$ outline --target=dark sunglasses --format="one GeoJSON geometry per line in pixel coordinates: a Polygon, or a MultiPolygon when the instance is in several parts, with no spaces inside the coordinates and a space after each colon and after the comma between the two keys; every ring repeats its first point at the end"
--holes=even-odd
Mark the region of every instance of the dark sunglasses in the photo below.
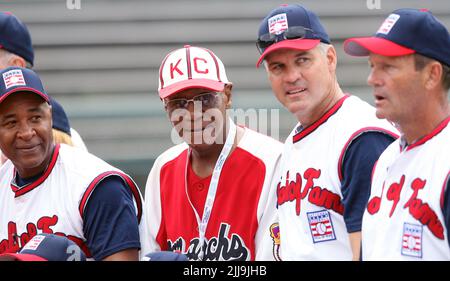
{"type": "MultiPolygon", "coordinates": [[[[261,55],[265,50],[267,48],[273,44],[283,40],[302,39],[306,37],[307,31],[314,35],[315,35],[314,30],[301,26],[293,26],[286,29],[283,33],[279,35],[268,33],[262,35],[257,39],[256,44],[258,50],[261,55]]],[[[317,38],[319,37],[313,36],[317,38]]]]}
{"type": "Polygon", "coordinates": [[[163,102],[167,110],[170,112],[176,109],[187,109],[189,105],[190,102],[199,103],[200,103],[202,110],[209,109],[215,107],[217,104],[219,93],[213,92],[209,92],[207,93],[201,94],[196,96],[191,99],[182,98],[169,100],[170,99],[164,99],[163,102]]]}

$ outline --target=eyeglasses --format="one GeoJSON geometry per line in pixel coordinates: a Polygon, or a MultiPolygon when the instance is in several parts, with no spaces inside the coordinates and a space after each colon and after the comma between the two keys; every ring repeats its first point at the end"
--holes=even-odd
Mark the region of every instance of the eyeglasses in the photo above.
{"type": "Polygon", "coordinates": [[[301,39],[305,38],[308,32],[313,33],[314,37],[318,38],[313,30],[302,26],[293,26],[285,30],[282,34],[278,35],[270,33],[263,34],[257,39],[256,44],[258,51],[262,54],[265,50],[267,48],[273,44],[284,40],[301,39]]]}
{"type": "Polygon", "coordinates": [[[169,100],[164,98],[163,102],[167,110],[170,112],[176,109],[187,109],[189,105],[190,102],[194,102],[194,106],[197,103],[201,103],[201,109],[203,110],[212,108],[216,106],[218,101],[219,93],[213,92],[210,92],[202,94],[196,96],[191,99],[187,99],[183,98],[169,100]]]}

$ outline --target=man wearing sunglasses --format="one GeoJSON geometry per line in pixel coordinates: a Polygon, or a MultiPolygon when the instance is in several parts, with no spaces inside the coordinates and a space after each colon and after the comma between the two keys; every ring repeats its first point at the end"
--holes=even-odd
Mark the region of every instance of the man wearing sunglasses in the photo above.
{"type": "Polygon", "coordinates": [[[279,239],[276,222],[275,201],[275,191],[272,183],[273,175],[281,153],[282,144],[273,139],[240,126],[236,126],[226,112],[231,108],[232,96],[232,83],[228,81],[223,63],[214,53],[207,49],[187,45],[168,54],[160,65],[159,95],[174,129],[185,142],[171,148],[158,157],[151,170],[146,186],[145,219],[142,254],[161,250],[185,253],[192,260],[272,260],[278,257],[279,239]]]}
{"type": "Polygon", "coordinates": [[[398,125],[402,134],[401,138],[388,147],[381,156],[374,171],[371,194],[363,220],[362,234],[363,260],[450,260],[450,129],[450,110],[448,100],[448,91],[450,87],[450,36],[446,27],[427,10],[407,9],[398,9],[390,14],[382,24],[374,36],[348,39],[344,43],[344,50],[349,54],[355,56],[367,56],[371,70],[367,82],[373,89],[377,116],[390,120],[398,125]]]}
{"type": "Polygon", "coordinates": [[[388,121],[376,119],[374,107],[354,96],[343,93],[336,79],[336,53],[324,28],[315,14],[301,5],[282,5],[269,13],[260,24],[257,45],[260,55],[257,65],[264,63],[273,92],[279,101],[300,121],[286,140],[277,175],[277,203],[281,241],[281,259],[286,260],[358,260],[360,255],[360,236],[362,216],[370,191],[370,180],[372,168],[381,153],[396,137],[395,129],[388,121]]]}

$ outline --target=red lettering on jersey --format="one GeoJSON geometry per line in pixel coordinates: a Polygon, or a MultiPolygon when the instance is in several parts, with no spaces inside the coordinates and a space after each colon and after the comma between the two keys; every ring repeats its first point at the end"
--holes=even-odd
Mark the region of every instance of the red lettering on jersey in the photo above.
{"type": "Polygon", "coordinates": [[[404,206],[404,208],[408,208],[409,213],[416,219],[421,223],[429,228],[432,233],[438,238],[442,240],[444,239],[444,228],[437,215],[433,209],[427,203],[423,203],[421,199],[417,198],[419,190],[423,189],[426,185],[426,181],[419,178],[417,178],[412,181],[411,186],[413,193],[411,197],[408,201],[404,206]]]}
{"type": "MultiPolygon", "coordinates": [[[[428,203],[424,203],[421,199],[417,198],[419,191],[425,187],[427,181],[417,178],[412,181],[410,186],[413,191],[413,193],[407,202],[404,204],[403,209],[407,209],[410,214],[423,225],[427,226],[432,234],[441,240],[444,239],[444,228],[442,223],[434,210],[430,207],[428,203]]],[[[391,217],[395,209],[400,198],[400,193],[405,181],[405,175],[402,175],[399,183],[392,183],[388,190],[386,197],[389,201],[394,201],[389,217],[391,217]]],[[[371,216],[379,211],[381,203],[381,197],[375,197],[368,201],[367,210],[371,216]]]]}
{"type": "Polygon", "coordinates": [[[404,205],[404,208],[408,208],[413,200],[417,198],[418,193],[420,189],[423,189],[426,183],[426,180],[422,180],[418,178],[416,178],[411,184],[411,188],[413,189],[413,193],[411,197],[408,202],[404,205]]]}
{"type": "Polygon", "coordinates": [[[54,226],[56,225],[58,221],[58,217],[55,215],[51,217],[42,217],[38,220],[37,224],[37,228],[41,230],[42,230],[43,233],[53,234],[53,230],[49,228],[52,226],[54,226]]]}
{"type": "Polygon", "coordinates": [[[303,177],[306,181],[302,191],[302,178],[300,173],[296,173],[295,181],[289,181],[289,170],[286,174],[285,186],[281,186],[281,181],[277,186],[277,200],[278,206],[280,206],[287,202],[296,201],[296,213],[299,217],[301,209],[301,201],[308,196],[308,201],[311,203],[324,208],[333,210],[339,214],[343,214],[344,207],[342,203],[339,195],[332,192],[319,186],[314,186],[314,180],[319,178],[321,174],[321,169],[308,168],[303,175],[303,177]]]}
{"type": "Polygon", "coordinates": [[[381,198],[376,196],[369,200],[369,201],[367,205],[367,209],[368,213],[372,215],[378,212],[380,208],[381,204],[381,198]]]}
{"type": "MultiPolygon", "coordinates": [[[[0,241],[0,254],[5,253],[16,253],[20,251],[24,245],[30,241],[37,233],[38,228],[43,233],[53,234],[55,232],[49,227],[55,226],[58,221],[58,216],[55,215],[51,217],[46,216],[42,217],[38,220],[36,224],[30,222],[26,226],[26,231],[20,235],[17,234],[17,226],[15,222],[9,222],[7,227],[8,231],[8,238],[0,241]]],[[[55,233],[55,234],[60,236],[64,236],[73,241],[84,251],[87,257],[91,257],[92,256],[89,251],[86,244],[84,243],[82,239],[71,235],[67,235],[61,232],[55,233]]]]}
{"type": "Polygon", "coordinates": [[[174,71],[176,71],[181,75],[183,75],[183,73],[178,67],[178,66],[181,61],[181,59],[179,59],[175,65],[175,67],[172,62],[170,65],[170,71],[171,79],[174,79],[174,71]]]}
{"type": "Polygon", "coordinates": [[[389,200],[394,202],[391,209],[389,216],[390,217],[391,217],[396,208],[397,205],[400,199],[400,194],[404,184],[405,180],[405,176],[403,174],[402,176],[399,183],[395,183],[395,182],[391,184],[387,191],[386,198],[389,200]]]}
{"type": "Polygon", "coordinates": [[[37,233],[36,225],[35,225],[32,223],[28,223],[26,228],[27,230],[28,231],[20,235],[20,245],[22,245],[22,246],[29,242],[37,233]]]}
{"type": "Polygon", "coordinates": [[[201,61],[205,63],[206,64],[207,62],[208,61],[202,58],[196,57],[193,59],[194,65],[194,70],[198,73],[205,74],[209,73],[209,69],[207,68],[203,69],[205,70],[200,70],[198,67],[198,61],[201,61]]]}
{"type": "Polygon", "coordinates": [[[383,195],[384,191],[385,184],[383,183],[381,195],[380,197],[376,196],[373,197],[373,198],[368,201],[367,208],[368,213],[372,215],[378,212],[381,206],[381,196],[383,195]]]}

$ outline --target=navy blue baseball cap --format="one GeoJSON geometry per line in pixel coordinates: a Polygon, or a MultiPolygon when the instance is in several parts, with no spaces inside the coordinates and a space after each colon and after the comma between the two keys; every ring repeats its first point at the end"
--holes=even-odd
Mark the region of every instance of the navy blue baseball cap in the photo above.
{"type": "Polygon", "coordinates": [[[448,31],[444,25],[433,16],[431,12],[425,9],[418,10],[416,9],[405,8],[396,10],[389,15],[373,37],[360,37],[347,39],[344,43],[344,49],[347,54],[355,56],[367,56],[371,53],[387,56],[402,56],[417,53],[436,60],[450,66],[450,36],[448,31]]]}
{"type": "Polygon", "coordinates": [[[86,261],[86,257],[82,250],[71,240],[65,237],[52,234],[46,234],[42,233],[34,236],[23,248],[19,253],[8,253],[0,255],[0,261],[86,261]]]}
{"type": "Polygon", "coordinates": [[[63,132],[71,136],[70,125],[68,117],[62,106],[57,102],[54,98],[50,97],[50,104],[52,107],[52,114],[53,128],[63,132]]]}
{"type": "Polygon", "coordinates": [[[143,261],[188,261],[188,259],[186,255],[179,253],[168,251],[156,251],[158,252],[153,252],[146,255],[142,260],[143,261]]]}
{"type": "Polygon", "coordinates": [[[34,60],[34,53],[30,34],[26,26],[15,16],[8,12],[0,12],[0,48],[6,50],[23,58],[27,61],[33,66],[34,60]]]}
{"type": "Polygon", "coordinates": [[[257,63],[257,68],[268,54],[276,50],[285,48],[289,49],[304,50],[309,50],[315,47],[321,42],[330,44],[330,39],[325,29],[321,23],[317,15],[303,6],[298,4],[283,5],[271,11],[262,21],[259,28],[257,43],[257,47],[261,55],[257,63]]]}
{"type": "Polygon", "coordinates": [[[33,93],[38,95],[46,101],[49,102],[49,97],[46,92],[39,77],[33,70],[19,67],[8,67],[0,71],[0,104],[10,95],[14,93],[20,92],[27,93],[33,93]]]}

